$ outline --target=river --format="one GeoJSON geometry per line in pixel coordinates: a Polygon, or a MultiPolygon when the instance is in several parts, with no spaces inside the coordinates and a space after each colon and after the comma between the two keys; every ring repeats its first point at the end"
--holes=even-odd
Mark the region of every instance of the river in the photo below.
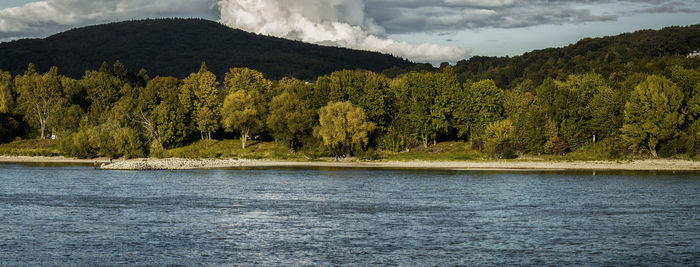
{"type": "Polygon", "coordinates": [[[104,171],[85,166],[0,164],[0,265],[15,266],[194,265],[326,266],[331,265],[361,266],[550,265],[618,265],[687,266],[700,263],[700,177],[699,173],[599,172],[488,172],[338,169],[262,169],[163,171],[104,171]]]}

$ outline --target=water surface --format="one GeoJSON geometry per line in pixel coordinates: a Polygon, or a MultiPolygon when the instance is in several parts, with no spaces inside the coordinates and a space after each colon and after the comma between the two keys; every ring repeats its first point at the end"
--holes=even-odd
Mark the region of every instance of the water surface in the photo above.
{"type": "Polygon", "coordinates": [[[95,170],[84,166],[38,166],[0,164],[0,265],[273,265],[347,265],[351,266],[376,265],[452,266],[457,265],[692,265],[700,263],[700,176],[692,173],[624,173],[462,172],[440,171],[285,169],[213,170],[132,172],[95,170]]]}

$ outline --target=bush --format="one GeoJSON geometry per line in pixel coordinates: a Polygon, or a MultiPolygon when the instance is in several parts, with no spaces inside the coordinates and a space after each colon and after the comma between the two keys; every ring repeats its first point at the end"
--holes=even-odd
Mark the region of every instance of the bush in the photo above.
{"type": "Polygon", "coordinates": [[[67,155],[78,158],[92,158],[102,156],[113,158],[126,157],[124,158],[142,157],[145,155],[144,150],[144,145],[139,133],[135,129],[129,128],[124,128],[112,123],[106,123],[101,125],[89,128],[84,128],[73,134],[68,136],[61,141],[61,150],[67,155]]]}
{"type": "Polygon", "coordinates": [[[355,156],[359,159],[362,160],[376,160],[380,159],[380,155],[379,154],[375,149],[371,148],[370,148],[365,151],[358,151],[355,156]]]}
{"type": "Polygon", "coordinates": [[[97,156],[97,149],[93,147],[87,130],[81,130],[71,135],[69,135],[65,138],[61,140],[60,145],[61,150],[67,155],[70,156],[83,159],[88,158],[93,158],[97,156]]]}
{"type": "Polygon", "coordinates": [[[503,151],[502,158],[505,159],[514,159],[518,158],[518,155],[511,149],[506,149],[503,151]]]}

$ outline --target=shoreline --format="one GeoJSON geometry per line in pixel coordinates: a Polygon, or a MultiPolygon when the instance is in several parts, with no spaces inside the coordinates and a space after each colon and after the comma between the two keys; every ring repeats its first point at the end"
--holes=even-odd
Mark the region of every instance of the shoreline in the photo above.
{"type": "Polygon", "coordinates": [[[55,157],[4,156],[0,156],[0,163],[45,163],[68,164],[91,164],[104,170],[182,170],[205,169],[256,168],[355,168],[378,169],[450,170],[493,171],[565,171],[582,170],[657,171],[679,171],[700,172],[700,162],[684,160],[662,159],[633,160],[629,161],[549,161],[545,160],[481,161],[343,161],[295,161],[273,160],[225,159],[159,159],[151,158],[143,159],[115,160],[110,164],[108,158],[82,159],[55,157]]]}
{"type": "Polygon", "coordinates": [[[592,170],[651,171],[685,171],[700,172],[700,162],[677,160],[648,160],[621,162],[599,161],[574,161],[570,162],[558,161],[416,161],[342,161],[338,162],[332,161],[306,161],[302,162],[292,161],[265,160],[225,159],[208,160],[192,159],[137,159],[117,162],[101,167],[106,170],[178,170],[201,169],[252,168],[354,168],[377,169],[403,169],[426,170],[501,171],[551,171],[592,170]]]}

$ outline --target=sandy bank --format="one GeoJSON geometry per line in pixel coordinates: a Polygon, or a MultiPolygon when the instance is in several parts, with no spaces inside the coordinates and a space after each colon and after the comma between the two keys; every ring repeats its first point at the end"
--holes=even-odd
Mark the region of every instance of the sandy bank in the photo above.
{"type": "Polygon", "coordinates": [[[21,156],[0,156],[0,163],[54,163],[61,164],[59,163],[92,164],[106,164],[111,161],[107,158],[83,159],[60,157],[21,156]]]}
{"type": "Polygon", "coordinates": [[[576,162],[554,161],[486,161],[482,162],[472,161],[387,161],[365,162],[348,161],[344,162],[325,161],[303,162],[264,160],[226,159],[137,159],[133,160],[120,161],[105,165],[101,169],[112,170],[175,170],[221,168],[254,167],[318,167],[341,168],[385,168],[463,170],[648,170],[671,171],[700,171],[700,162],[679,160],[648,160],[613,162],[607,161],[580,161],[576,162]]]}

